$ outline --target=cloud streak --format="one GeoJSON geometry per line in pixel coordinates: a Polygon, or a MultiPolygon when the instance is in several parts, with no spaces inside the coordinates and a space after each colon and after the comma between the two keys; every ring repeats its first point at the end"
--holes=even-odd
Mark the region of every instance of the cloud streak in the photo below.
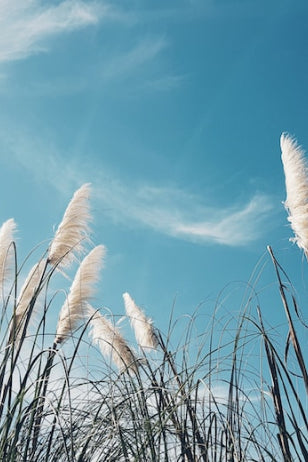
{"type": "Polygon", "coordinates": [[[101,3],[85,2],[81,0],[65,0],[59,3],[52,5],[49,3],[38,0],[26,0],[22,2],[18,0],[2,0],[0,3],[0,63],[23,59],[29,56],[46,50],[46,39],[57,35],[97,23],[102,16],[107,13],[108,8],[101,3]]]}
{"type": "Polygon", "coordinates": [[[198,220],[190,222],[184,220],[179,223],[175,223],[174,228],[174,234],[180,237],[187,237],[191,240],[199,242],[215,242],[222,244],[233,246],[239,246],[246,245],[257,239],[261,236],[264,223],[269,214],[274,209],[270,199],[267,195],[255,194],[246,204],[220,210],[221,217],[215,220],[198,220]]]}
{"type": "Polygon", "coordinates": [[[102,73],[103,80],[111,80],[115,78],[127,78],[132,72],[135,73],[139,69],[143,67],[146,63],[155,59],[166,46],[167,44],[165,39],[161,37],[155,38],[149,38],[144,38],[144,39],[125,52],[120,53],[106,64],[105,63],[102,73]]]}
{"type": "MultiPolygon", "coordinates": [[[[117,23],[126,26],[133,26],[139,21],[130,10],[107,4],[104,0],[98,2],[94,0],[63,0],[54,4],[40,0],[0,0],[0,64],[26,59],[33,55],[49,51],[51,38],[59,37],[82,28],[96,25],[103,20],[117,23]]],[[[160,69],[159,58],[161,54],[169,44],[165,36],[157,35],[147,35],[136,39],[133,43],[125,44],[125,49],[108,50],[98,73],[103,84],[112,84],[122,82],[131,78],[139,80],[138,87],[151,91],[167,91],[180,86],[184,77],[171,73],[157,76],[157,69],[160,69]],[[154,67],[150,64],[157,63],[154,67]]],[[[79,90],[85,86],[75,75],[68,85],[60,81],[51,91],[71,93],[75,89],[79,90]]],[[[36,83],[35,91],[49,91],[50,85],[46,87],[46,83],[36,83]]],[[[0,74],[0,81],[6,82],[7,78],[4,73],[0,74]]]]}
{"type": "MultiPolygon", "coordinates": [[[[217,207],[210,204],[205,198],[192,194],[186,190],[171,186],[150,186],[146,184],[136,183],[126,184],[116,178],[102,166],[93,168],[90,164],[81,166],[77,163],[73,163],[55,154],[57,150],[45,145],[37,139],[35,144],[23,137],[19,133],[18,137],[10,137],[4,150],[25,170],[28,170],[34,179],[47,183],[62,193],[70,194],[83,183],[90,181],[93,186],[94,194],[98,203],[95,207],[115,223],[131,227],[144,227],[175,238],[200,244],[217,244],[229,246],[246,246],[259,239],[268,230],[268,223],[273,214],[274,202],[272,198],[265,194],[255,193],[249,200],[244,203],[238,201],[225,207],[217,207]]],[[[4,140],[5,135],[3,133],[0,139],[4,140]]]]}
{"type": "Polygon", "coordinates": [[[113,184],[109,182],[108,187],[100,189],[100,199],[109,209],[109,214],[117,221],[138,223],[170,236],[200,244],[220,244],[230,246],[245,246],[260,238],[266,229],[266,222],[273,210],[273,200],[266,194],[255,193],[247,203],[237,203],[227,207],[217,207],[209,206],[201,197],[193,195],[186,191],[175,188],[129,187],[114,182],[113,184]]]}
{"type": "MultiPolygon", "coordinates": [[[[164,35],[146,35],[128,46],[126,44],[125,49],[117,50],[113,56],[109,56],[101,67],[101,81],[110,85],[116,85],[119,89],[123,83],[130,82],[130,93],[134,94],[134,90],[138,89],[138,95],[140,98],[140,91],[149,92],[166,92],[180,87],[187,78],[187,75],[180,75],[173,72],[171,73],[166,68],[164,59],[162,57],[163,52],[171,45],[164,35]]],[[[125,92],[128,93],[128,87],[125,85],[125,92]]]]}

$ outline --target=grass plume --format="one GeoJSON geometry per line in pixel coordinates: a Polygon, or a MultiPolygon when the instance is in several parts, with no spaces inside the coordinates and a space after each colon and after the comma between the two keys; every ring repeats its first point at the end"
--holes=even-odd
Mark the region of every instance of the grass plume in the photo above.
{"type": "Polygon", "coordinates": [[[88,310],[90,317],[90,325],[91,329],[90,334],[94,343],[98,344],[103,356],[110,357],[117,367],[122,371],[128,368],[135,372],[136,372],[137,362],[133,352],[117,328],[106,318],[90,306],[88,306],[88,310]]]}
{"type": "Polygon", "coordinates": [[[148,318],[146,316],[142,310],[137,306],[135,302],[132,298],[129,293],[123,293],[123,298],[125,306],[126,313],[130,320],[131,325],[134,331],[137,343],[141,348],[156,349],[158,345],[157,337],[154,330],[152,321],[148,318]]]}
{"type": "Polygon", "coordinates": [[[282,154],[281,155],[285,175],[286,193],[286,199],[284,203],[289,215],[288,218],[295,235],[291,240],[297,244],[299,248],[303,249],[306,256],[308,259],[308,166],[304,151],[290,135],[283,133],[280,140],[282,154]]]}
{"type": "Polygon", "coordinates": [[[13,248],[11,247],[14,240],[14,235],[16,228],[16,223],[12,217],[3,223],[0,229],[0,288],[2,289],[4,284],[9,278],[12,274],[12,268],[14,259],[13,256],[13,248]]]}
{"type": "Polygon", "coordinates": [[[95,285],[99,278],[99,271],[103,263],[103,260],[105,249],[103,245],[99,245],[92,249],[92,250],[83,260],[77,272],[67,297],[60,311],[55,340],[56,344],[62,343],[78,326],[85,318],[87,311],[87,305],[91,300],[95,292],[95,285]]]}
{"type": "Polygon", "coordinates": [[[29,317],[38,312],[38,307],[37,298],[42,279],[46,270],[47,264],[46,259],[42,259],[32,267],[20,291],[20,294],[16,303],[16,307],[10,327],[10,334],[9,332],[10,343],[13,339],[17,340],[21,335],[24,323],[26,322],[27,314],[29,317]]]}
{"type": "MultiPolygon", "coordinates": [[[[134,347],[114,324],[91,305],[105,253],[104,245],[94,247],[80,264],[70,288],[64,290],[67,295],[59,313],[57,326],[52,326],[50,311],[58,309],[55,284],[63,275],[55,271],[58,265],[76,263],[76,249],[84,250],[84,242],[88,237],[88,185],[84,185],[75,193],[51,246],[29,273],[17,297],[18,280],[25,262],[19,267],[17,258],[12,292],[4,299],[0,324],[0,460],[15,462],[88,462],[92,461],[117,462],[137,461],[158,462],[231,462],[269,461],[300,462],[308,459],[308,434],[307,401],[308,384],[307,361],[304,351],[307,327],[300,317],[294,289],[270,247],[264,257],[274,264],[274,284],[260,284],[265,261],[261,262],[238,301],[233,295],[216,300],[213,308],[201,306],[191,315],[179,320],[170,320],[166,333],[156,328],[126,291],[123,296],[127,316],[123,318],[124,328],[135,330],[136,343],[143,349],[142,359],[136,358],[134,347]],[[272,298],[263,300],[264,308],[260,307],[264,286],[275,291],[285,317],[278,327],[268,325],[262,313],[272,306],[272,298]],[[98,361],[97,344],[103,356],[115,364],[121,373],[114,374],[107,361],[98,361]],[[33,313],[37,313],[38,321],[33,327],[30,323],[33,313]],[[158,347],[154,355],[147,350],[158,347]],[[77,216],[81,202],[83,211],[77,216]],[[70,229],[74,222],[77,230],[70,229]],[[7,342],[8,329],[11,334],[7,342]],[[58,347],[67,341],[63,348],[58,347]]],[[[287,207],[291,214],[297,242],[305,250],[305,234],[299,235],[305,199],[305,164],[302,153],[285,134],[282,140],[283,158],[287,165],[287,207]],[[295,188],[300,184],[303,190],[298,211],[295,188]]],[[[4,262],[12,241],[13,222],[9,222],[2,241],[4,262]]]]}
{"type": "Polygon", "coordinates": [[[84,253],[84,248],[85,244],[89,239],[90,228],[89,227],[89,223],[92,218],[90,212],[89,202],[90,192],[90,184],[84,184],[75,192],[65,212],[62,220],[56,232],[53,240],[50,245],[48,259],[51,264],[56,265],[61,268],[64,268],[70,265],[76,257],[76,255],[84,253]]]}

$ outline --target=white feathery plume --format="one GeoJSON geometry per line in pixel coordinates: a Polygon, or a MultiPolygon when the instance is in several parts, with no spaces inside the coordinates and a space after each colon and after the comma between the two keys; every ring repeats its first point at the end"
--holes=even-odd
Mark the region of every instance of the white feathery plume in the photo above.
{"type": "Polygon", "coordinates": [[[87,183],[81,186],[74,194],[64,214],[62,221],[58,227],[53,240],[50,245],[48,259],[51,264],[57,265],[61,268],[69,266],[76,257],[76,254],[80,254],[84,252],[84,245],[86,241],[89,241],[89,232],[90,234],[89,222],[92,218],[90,212],[89,204],[90,188],[90,184],[87,183]]]}
{"type": "Polygon", "coordinates": [[[16,228],[16,223],[12,217],[3,223],[0,229],[0,288],[2,288],[4,283],[9,277],[12,271],[13,259],[13,253],[10,248],[13,241],[14,232],[16,228]]]}
{"type": "MultiPolygon", "coordinates": [[[[20,334],[21,334],[23,321],[25,320],[27,311],[30,306],[31,301],[35,293],[38,288],[46,268],[46,259],[42,259],[32,267],[20,291],[20,294],[17,300],[15,313],[14,314],[14,320],[12,320],[10,327],[10,339],[13,333],[13,327],[14,325],[17,333],[14,338],[19,338],[20,334]]],[[[37,311],[36,301],[35,300],[32,315],[37,311]]]]}
{"type": "Polygon", "coordinates": [[[93,296],[95,292],[95,284],[99,278],[99,270],[101,269],[105,252],[105,248],[103,245],[99,245],[92,249],[92,250],[83,260],[76,274],[68,295],[60,311],[57,327],[57,331],[55,339],[56,344],[64,342],[67,338],[78,326],[80,322],[82,322],[87,314],[87,305],[89,301],[93,296]]]}
{"type": "Polygon", "coordinates": [[[143,311],[136,304],[135,302],[127,292],[123,294],[124,303],[127,316],[130,318],[130,322],[135,334],[136,341],[141,348],[156,349],[158,345],[157,337],[154,331],[153,324],[151,319],[147,318],[143,311]]]}
{"type": "Polygon", "coordinates": [[[122,371],[127,368],[135,372],[137,371],[137,361],[134,354],[123,337],[120,332],[110,321],[89,305],[88,308],[88,313],[90,317],[90,328],[91,326],[90,334],[94,343],[98,344],[99,347],[103,356],[111,357],[116,366],[122,371]]]}
{"type": "Polygon", "coordinates": [[[282,154],[281,156],[285,175],[286,192],[287,196],[284,205],[289,215],[288,219],[296,237],[289,239],[297,243],[298,247],[303,249],[308,259],[308,165],[304,155],[304,151],[290,135],[284,133],[281,136],[280,142],[282,154]]]}

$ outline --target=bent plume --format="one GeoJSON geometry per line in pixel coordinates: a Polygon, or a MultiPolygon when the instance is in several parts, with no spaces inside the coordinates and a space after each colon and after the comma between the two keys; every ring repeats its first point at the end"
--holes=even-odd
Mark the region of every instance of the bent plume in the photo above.
{"type": "Polygon", "coordinates": [[[51,264],[56,265],[60,268],[68,267],[76,258],[76,255],[84,253],[84,245],[89,239],[90,230],[89,223],[92,218],[90,212],[89,202],[90,192],[90,184],[84,184],[75,192],[65,212],[62,220],[56,232],[53,240],[50,245],[48,259],[51,264]]]}
{"type": "Polygon", "coordinates": [[[16,228],[16,223],[12,217],[3,223],[0,229],[0,290],[2,289],[4,284],[8,279],[12,273],[13,261],[13,248],[11,248],[12,243],[14,239],[14,232],[16,228]]]}
{"type": "Polygon", "coordinates": [[[281,155],[285,175],[286,193],[286,198],[284,205],[288,213],[288,218],[295,236],[289,240],[297,243],[298,247],[303,249],[308,259],[308,165],[304,155],[304,151],[290,135],[283,133],[280,140],[282,154],[281,155]]]}
{"type": "Polygon", "coordinates": [[[83,321],[84,321],[87,314],[87,305],[89,301],[93,296],[95,292],[95,285],[99,278],[99,273],[102,266],[105,248],[102,244],[93,249],[83,260],[77,272],[67,297],[60,311],[57,327],[57,331],[55,339],[55,343],[58,344],[64,342],[67,338],[79,325],[83,321]]]}
{"type": "Polygon", "coordinates": [[[121,371],[128,369],[134,372],[137,372],[137,361],[134,354],[117,328],[107,319],[92,307],[88,305],[88,311],[90,318],[89,324],[91,328],[90,335],[94,343],[98,344],[99,347],[103,356],[111,357],[112,360],[121,371]]]}
{"type": "Polygon", "coordinates": [[[158,344],[157,336],[156,336],[151,319],[147,318],[143,311],[136,305],[135,301],[131,298],[130,294],[126,292],[123,295],[124,302],[126,313],[130,320],[131,325],[134,331],[136,340],[138,344],[141,348],[156,349],[158,344]]]}

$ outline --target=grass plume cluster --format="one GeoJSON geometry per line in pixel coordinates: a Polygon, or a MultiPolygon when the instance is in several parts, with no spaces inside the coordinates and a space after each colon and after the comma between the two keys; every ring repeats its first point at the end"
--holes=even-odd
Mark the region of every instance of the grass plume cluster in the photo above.
{"type": "MultiPolygon", "coordinates": [[[[308,434],[307,403],[308,383],[307,364],[302,343],[307,327],[299,316],[299,310],[292,286],[270,247],[264,259],[272,264],[281,311],[285,316],[285,323],[278,329],[268,326],[259,300],[256,285],[262,270],[249,285],[244,300],[237,311],[225,308],[226,302],[218,299],[212,308],[202,306],[186,320],[171,320],[167,332],[160,332],[127,291],[123,295],[126,323],[121,331],[108,311],[96,304],[94,297],[105,255],[105,246],[99,245],[91,248],[90,221],[90,185],[86,184],[76,191],[48,248],[19,286],[25,264],[18,264],[14,233],[16,226],[11,218],[0,228],[0,270],[2,289],[2,309],[0,321],[0,461],[67,462],[131,461],[150,462],[197,461],[212,462],[281,461],[288,462],[308,460],[308,434]],[[70,267],[78,265],[70,286],[59,292],[54,281],[62,278],[66,288],[70,267]],[[135,341],[128,342],[123,333],[125,329],[134,331],[135,341]],[[60,294],[65,299],[58,310],[58,298],[60,294]],[[50,324],[56,313],[59,323],[50,324]],[[281,342],[281,332],[286,334],[286,342],[281,342]]],[[[304,155],[293,140],[284,134],[281,143],[287,190],[286,204],[297,244],[306,252],[308,241],[305,205],[308,192],[304,155]]]]}

